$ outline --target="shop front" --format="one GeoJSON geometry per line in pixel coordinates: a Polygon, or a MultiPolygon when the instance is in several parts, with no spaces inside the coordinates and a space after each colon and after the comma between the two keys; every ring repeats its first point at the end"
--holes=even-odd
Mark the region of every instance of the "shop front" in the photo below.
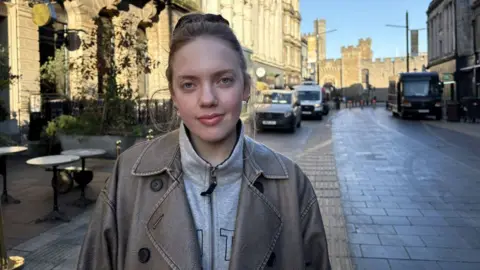
{"type": "Polygon", "coordinates": [[[272,89],[283,89],[285,81],[284,80],[284,72],[282,69],[262,63],[258,62],[254,62],[253,64],[255,75],[257,81],[265,83],[272,89]]]}
{"type": "Polygon", "coordinates": [[[444,101],[451,101],[458,100],[457,86],[455,74],[457,69],[457,60],[454,58],[443,62],[433,65],[428,68],[430,72],[437,72],[440,78],[443,82],[445,86],[443,96],[444,101]]]}

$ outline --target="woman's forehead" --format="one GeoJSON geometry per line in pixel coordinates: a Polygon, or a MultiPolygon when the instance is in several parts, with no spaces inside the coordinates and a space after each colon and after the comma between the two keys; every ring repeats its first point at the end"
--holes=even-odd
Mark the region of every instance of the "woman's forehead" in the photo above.
{"type": "Polygon", "coordinates": [[[172,64],[172,67],[176,76],[194,76],[202,74],[213,74],[228,70],[235,71],[240,69],[240,64],[237,53],[229,47],[227,43],[216,38],[198,38],[193,41],[185,45],[175,53],[172,64]]]}

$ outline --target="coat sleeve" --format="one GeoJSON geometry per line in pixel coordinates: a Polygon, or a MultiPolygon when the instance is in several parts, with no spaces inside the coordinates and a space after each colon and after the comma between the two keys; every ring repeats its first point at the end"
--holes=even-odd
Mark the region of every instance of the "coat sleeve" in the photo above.
{"type": "Polygon", "coordinates": [[[303,242],[303,250],[305,262],[305,269],[326,270],[330,270],[331,267],[325,230],[316,194],[308,177],[302,173],[300,173],[303,181],[303,191],[301,195],[303,201],[300,216],[300,220],[302,228],[303,242]]]}
{"type": "Polygon", "coordinates": [[[79,270],[114,270],[118,269],[118,245],[117,230],[115,196],[116,191],[118,160],[112,174],[107,181],[105,186],[100,193],[93,211],[87,233],[86,233],[79,257],[77,268],[79,270]]]}

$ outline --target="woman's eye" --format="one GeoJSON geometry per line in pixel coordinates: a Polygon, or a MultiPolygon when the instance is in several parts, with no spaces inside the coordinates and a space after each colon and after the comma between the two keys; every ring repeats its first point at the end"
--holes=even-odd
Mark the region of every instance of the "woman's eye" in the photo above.
{"type": "Polygon", "coordinates": [[[182,88],[187,89],[192,89],[194,86],[194,84],[190,82],[186,82],[188,83],[183,83],[182,86],[182,88]]]}
{"type": "Polygon", "coordinates": [[[226,85],[231,85],[229,84],[233,83],[233,78],[225,77],[227,78],[222,78],[220,81],[220,83],[226,85]]]}

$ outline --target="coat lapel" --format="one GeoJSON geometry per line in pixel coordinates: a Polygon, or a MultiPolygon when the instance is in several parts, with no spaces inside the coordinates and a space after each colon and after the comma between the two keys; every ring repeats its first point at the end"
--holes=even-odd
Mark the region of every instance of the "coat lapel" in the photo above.
{"type": "Polygon", "coordinates": [[[193,220],[183,185],[179,181],[174,181],[167,191],[154,208],[154,211],[146,226],[147,234],[157,250],[172,269],[201,269],[200,250],[193,220]]]}
{"type": "Polygon", "coordinates": [[[239,206],[237,216],[236,227],[233,245],[232,258],[230,265],[230,270],[251,269],[261,269],[265,267],[282,229],[283,223],[279,213],[257,189],[248,181],[243,181],[241,190],[239,206]]]}
{"type": "Polygon", "coordinates": [[[272,151],[246,138],[244,150],[245,161],[244,166],[245,179],[243,179],[240,195],[237,216],[235,233],[233,243],[232,259],[230,263],[230,270],[257,269],[263,269],[270,257],[282,230],[283,224],[282,218],[277,208],[253,185],[261,175],[268,181],[276,179],[287,179],[288,175],[283,165],[272,151]]]}

